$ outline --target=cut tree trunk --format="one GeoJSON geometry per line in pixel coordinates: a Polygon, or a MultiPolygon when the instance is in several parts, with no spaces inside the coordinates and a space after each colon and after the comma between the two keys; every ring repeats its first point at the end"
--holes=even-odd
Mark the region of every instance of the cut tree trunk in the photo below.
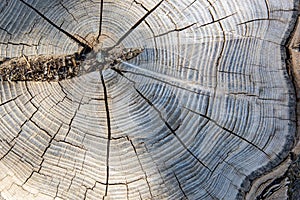
{"type": "Polygon", "coordinates": [[[296,190],[299,180],[290,178],[298,171],[293,166],[297,164],[297,153],[290,153],[297,142],[296,87],[290,75],[294,68],[288,65],[290,57],[287,47],[297,19],[299,0],[147,0],[131,1],[95,0],[1,0],[0,5],[0,116],[0,197],[5,200],[62,199],[193,199],[260,199],[273,198],[284,199],[293,196],[290,191],[296,190]],[[289,191],[287,182],[293,183],[289,191]]]}

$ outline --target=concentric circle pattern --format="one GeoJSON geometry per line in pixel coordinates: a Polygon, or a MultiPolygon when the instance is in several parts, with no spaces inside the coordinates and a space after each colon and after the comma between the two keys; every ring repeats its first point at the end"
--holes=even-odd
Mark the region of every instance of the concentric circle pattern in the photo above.
{"type": "Polygon", "coordinates": [[[141,48],[142,52],[131,60],[123,61],[102,70],[95,70],[77,77],[56,82],[4,81],[0,82],[0,196],[6,200],[59,199],[98,199],[241,199],[250,188],[252,180],[267,172],[285,158],[292,145],[295,132],[295,105],[293,88],[287,75],[284,45],[291,30],[296,1],[262,0],[141,0],[137,1],[89,0],[1,0],[0,5],[0,58],[20,58],[24,55],[31,57],[43,55],[69,55],[81,51],[86,45],[94,49],[141,48]]]}

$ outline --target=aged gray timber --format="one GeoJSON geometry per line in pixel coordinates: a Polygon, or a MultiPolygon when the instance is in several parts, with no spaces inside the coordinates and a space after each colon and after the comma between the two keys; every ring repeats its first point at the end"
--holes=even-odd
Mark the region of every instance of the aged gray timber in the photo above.
{"type": "Polygon", "coordinates": [[[289,155],[296,143],[296,99],[294,83],[289,75],[287,47],[290,35],[294,29],[300,0],[141,0],[137,1],[89,0],[1,0],[0,5],[0,167],[0,199],[10,200],[113,199],[229,199],[266,199],[281,188],[281,198],[287,198],[288,193],[297,189],[298,176],[291,176],[298,171],[294,166],[299,162],[296,153],[289,155]],[[292,186],[288,189],[285,183],[292,179],[292,186]],[[66,70],[59,76],[60,69],[66,70]]]}

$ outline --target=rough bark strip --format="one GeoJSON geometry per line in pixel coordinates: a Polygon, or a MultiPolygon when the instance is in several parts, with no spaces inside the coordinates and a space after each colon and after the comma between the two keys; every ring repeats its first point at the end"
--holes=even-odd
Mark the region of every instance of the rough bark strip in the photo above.
{"type": "Polygon", "coordinates": [[[288,170],[285,175],[288,177],[289,182],[287,195],[288,195],[289,200],[298,200],[300,197],[300,168],[300,120],[299,122],[300,114],[300,78],[299,74],[300,60],[300,31],[299,33],[300,27],[300,3],[298,6],[296,22],[286,43],[285,43],[287,59],[286,58],[287,66],[287,70],[292,81],[296,96],[297,105],[295,110],[296,114],[297,128],[296,140],[296,144],[293,150],[290,155],[291,163],[288,170]]]}

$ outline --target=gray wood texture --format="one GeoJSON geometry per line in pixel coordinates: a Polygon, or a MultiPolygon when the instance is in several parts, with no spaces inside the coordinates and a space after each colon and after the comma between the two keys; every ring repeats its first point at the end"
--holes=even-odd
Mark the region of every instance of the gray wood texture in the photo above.
{"type": "MultiPolygon", "coordinates": [[[[258,186],[268,182],[258,178],[269,174],[288,158],[288,154],[294,145],[296,133],[296,104],[294,87],[287,70],[287,54],[286,45],[296,22],[296,15],[299,4],[298,0],[151,0],[128,1],[98,0],[1,0],[0,5],[0,58],[5,59],[34,59],[40,56],[64,56],[85,51],[89,61],[99,59],[101,49],[109,49],[108,53],[117,52],[121,49],[144,49],[131,60],[119,60],[114,65],[102,66],[72,78],[58,81],[0,81],[0,197],[7,200],[116,199],[245,199],[253,199],[261,195],[262,189],[258,186]]],[[[88,69],[90,64],[83,62],[81,68],[88,69]]]]}

